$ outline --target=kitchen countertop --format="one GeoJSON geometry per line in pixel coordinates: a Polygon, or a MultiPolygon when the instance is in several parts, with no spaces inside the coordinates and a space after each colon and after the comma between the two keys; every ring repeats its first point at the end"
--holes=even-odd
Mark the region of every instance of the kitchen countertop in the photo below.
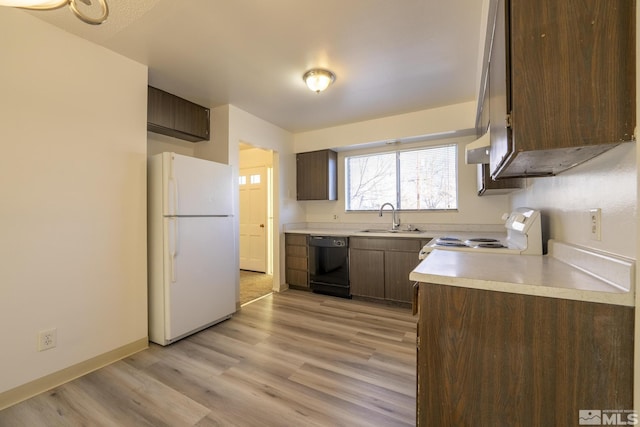
{"type": "MultiPolygon", "coordinates": [[[[503,292],[630,306],[635,306],[634,290],[635,261],[599,255],[595,263],[593,257],[587,254],[582,261],[569,263],[550,255],[531,255],[476,253],[440,250],[434,250],[410,273],[410,280],[414,281],[503,292]],[[603,265],[609,262],[606,258],[612,258],[612,264],[602,267],[607,271],[613,270],[619,275],[612,280],[585,270],[582,265],[596,265],[600,259],[603,265]]],[[[554,244],[558,245],[557,253],[573,250],[570,245],[549,241],[551,253],[554,249],[554,244]]]]}
{"type": "Polygon", "coordinates": [[[314,236],[326,236],[349,237],[355,236],[362,237],[393,237],[397,238],[401,237],[406,238],[426,238],[431,239],[435,234],[434,232],[424,231],[405,231],[401,230],[397,232],[389,232],[385,231],[375,232],[367,232],[356,229],[316,229],[310,228],[308,229],[294,229],[284,231],[287,233],[302,234],[306,234],[314,236]]]}

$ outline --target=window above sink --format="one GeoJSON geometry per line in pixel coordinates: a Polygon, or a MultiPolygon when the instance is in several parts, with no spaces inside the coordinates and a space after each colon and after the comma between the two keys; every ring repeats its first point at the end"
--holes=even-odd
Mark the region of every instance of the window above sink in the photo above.
{"type": "Polygon", "coordinates": [[[457,144],[452,144],[418,149],[349,156],[345,157],[345,211],[377,211],[383,203],[393,201],[398,210],[428,211],[435,210],[456,210],[458,193],[457,188],[457,144]]]}

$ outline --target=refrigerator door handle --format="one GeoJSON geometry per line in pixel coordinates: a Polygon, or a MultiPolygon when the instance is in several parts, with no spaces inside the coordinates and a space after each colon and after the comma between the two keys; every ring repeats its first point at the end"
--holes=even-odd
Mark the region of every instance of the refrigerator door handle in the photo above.
{"type": "Polygon", "coordinates": [[[171,281],[173,283],[175,283],[177,279],[176,268],[176,264],[175,259],[177,255],[177,242],[178,237],[177,222],[176,218],[169,218],[169,226],[170,230],[169,235],[169,251],[170,259],[171,281]]]}
{"type": "Polygon", "coordinates": [[[177,208],[178,188],[177,182],[174,177],[169,177],[169,185],[170,189],[169,198],[168,215],[176,215],[177,208]]]}
{"type": "Polygon", "coordinates": [[[174,160],[172,155],[169,162],[169,171],[168,182],[170,189],[169,198],[168,215],[176,215],[178,199],[178,186],[174,171],[174,160]]]}

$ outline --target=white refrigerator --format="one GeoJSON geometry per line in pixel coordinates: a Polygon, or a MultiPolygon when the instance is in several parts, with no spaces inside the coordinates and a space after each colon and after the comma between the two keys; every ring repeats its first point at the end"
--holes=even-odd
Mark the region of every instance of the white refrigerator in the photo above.
{"type": "Polygon", "coordinates": [[[235,312],[236,302],[235,280],[236,276],[236,249],[234,245],[232,189],[232,172],[230,166],[191,157],[165,152],[151,157],[148,170],[148,177],[149,337],[150,341],[163,345],[167,345],[184,337],[227,319],[235,312]]]}

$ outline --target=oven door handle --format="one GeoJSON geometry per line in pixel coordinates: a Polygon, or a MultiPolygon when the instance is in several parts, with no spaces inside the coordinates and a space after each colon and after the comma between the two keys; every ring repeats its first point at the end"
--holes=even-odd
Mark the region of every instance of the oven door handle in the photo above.
{"type": "Polygon", "coordinates": [[[415,282],[413,286],[412,310],[412,315],[414,315],[415,316],[418,312],[418,308],[419,288],[419,282],[415,282]]]}

